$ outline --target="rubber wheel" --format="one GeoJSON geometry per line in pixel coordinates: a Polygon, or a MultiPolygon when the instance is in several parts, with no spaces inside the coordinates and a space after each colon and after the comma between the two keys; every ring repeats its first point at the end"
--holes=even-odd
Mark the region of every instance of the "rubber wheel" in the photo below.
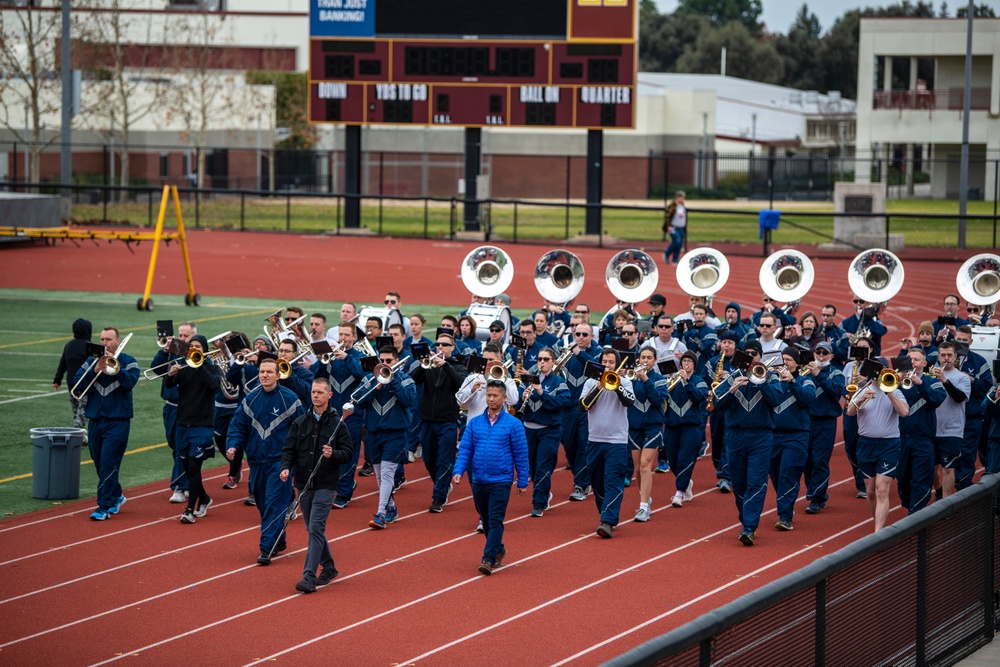
{"type": "Polygon", "coordinates": [[[191,298],[189,294],[185,294],[184,299],[186,307],[187,306],[193,305],[191,303],[191,298]]]}
{"type": "Polygon", "coordinates": [[[153,311],[154,309],[153,299],[151,298],[146,301],[145,306],[145,310],[148,311],[153,311]]]}
{"type": "Polygon", "coordinates": [[[136,304],[137,310],[142,311],[144,310],[143,298],[142,300],[141,296],[137,301],[136,304]]]}
{"type": "Polygon", "coordinates": [[[192,300],[193,305],[197,307],[201,305],[200,304],[201,299],[200,294],[196,293],[195,294],[192,300]]]}

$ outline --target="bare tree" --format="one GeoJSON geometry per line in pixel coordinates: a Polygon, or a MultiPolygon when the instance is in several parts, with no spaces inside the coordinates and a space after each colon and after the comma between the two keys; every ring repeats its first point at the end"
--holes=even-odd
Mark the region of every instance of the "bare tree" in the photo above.
{"type": "MultiPolygon", "coordinates": [[[[162,102],[167,124],[179,123],[184,127],[183,138],[197,149],[197,186],[203,187],[205,174],[205,150],[210,130],[238,127],[244,128],[253,127],[257,121],[260,104],[254,94],[255,90],[244,82],[242,73],[247,67],[240,60],[240,51],[234,46],[233,21],[226,25],[217,14],[206,12],[186,14],[178,18],[171,31],[177,38],[169,51],[168,59],[171,82],[164,90],[162,102]]],[[[269,96],[271,112],[273,118],[273,96],[269,96]]]]}
{"type": "Polygon", "coordinates": [[[61,110],[61,83],[59,75],[59,60],[58,43],[61,31],[61,17],[58,11],[43,11],[33,2],[27,2],[24,7],[8,8],[0,12],[0,127],[9,131],[20,141],[26,144],[31,155],[29,180],[36,183],[40,181],[41,153],[58,138],[58,133],[51,133],[47,140],[43,135],[43,117],[57,113],[61,110]],[[12,117],[25,118],[21,114],[27,115],[27,123],[16,128],[12,123],[12,117]]]}
{"type": "MultiPolygon", "coordinates": [[[[102,11],[90,14],[86,21],[88,40],[79,50],[84,53],[89,66],[86,98],[89,103],[83,115],[82,125],[91,130],[107,145],[111,146],[120,163],[120,183],[128,186],[130,179],[130,139],[133,128],[158,108],[158,98],[163,86],[162,67],[169,24],[162,18],[162,34],[158,40],[155,35],[152,13],[129,11],[143,8],[148,4],[137,0],[110,0],[102,11]]],[[[128,192],[122,191],[119,198],[125,200],[128,192]]]]}

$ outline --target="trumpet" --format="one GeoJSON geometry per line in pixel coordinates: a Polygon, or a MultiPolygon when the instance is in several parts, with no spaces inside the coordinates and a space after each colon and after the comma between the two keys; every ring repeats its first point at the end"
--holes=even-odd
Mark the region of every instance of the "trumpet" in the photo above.
{"type": "Polygon", "coordinates": [[[439,353],[435,352],[427,357],[420,359],[420,365],[422,369],[428,370],[433,367],[433,360],[435,357],[443,359],[443,356],[439,353]]]}
{"type": "Polygon", "coordinates": [[[95,358],[86,371],[70,390],[70,395],[76,400],[81,400],[92,387],[96,384],[97,380],[102,373],[111,376],[116,375],[120,370],[120,365],[118,357],[132,337],[133,333],[129,333],[121,342],[113,355],[106,355],[95,358]],[[81,391],[77,392],[87,372],[90,372],[99,366],[103,361],[103,369],[97,370],[92,378],[81,391]]]}
{"type": "Polygon", "coordinates": [[[324,364],[328,364],[335,358],[335,354],[343,349],[343,344],[342,346],[339,342],[335,345],[334,345],[331,351],[323,354],[318,357],[319,361],[324,364]]]}
{"type": "Polygon", "coordinates": [[[168,345],[170,337],[164,336],[160,336],[162,337],[157,337],[156,343],[159,348],[164,348],[168,345]]]}
{"type": "Polygon", "coordinates": [[[643,372],[649,370],[646,364],[639,364],[633,368],[627,369],[624,373],[625,377],[630,380],[634,380],[639,372],[643,372]]]}
{"type": "Polygon", "coordinates": [[[670,376],[667,381],[667,391],[670,391],[678,384],[684,379],[681,373],[678,372],[670,376]]]}
{"type": "Polygon", "coordinates": [[[575,350],[579,346],[575,341],[571,345],[565,349],[556,360],[553,366],[552,373],[559,373],[563,367],[573,355],[575,350]]]}
{"type": "Polygon", "coordinates": [[[256,356],[256,352],[251,352],[248,350],[234,354],[233,361],[236,365],[243,365],[249,363],[250,357],[256,356]]]}
{"type": "Polygon", "coordinates": [[[913,384],[912,377],[914,371],[910,371],[900,375],[899,382],[899,386],[903,389],[908,389],[912,388],[913,384]]]}
{"type": "Polygon", "coordinates": [[[378,364],[374,369],[371,378],[365,379],[359,387],[351,394],[349,402],[344,404],[343,408],[343,412],[353,412],[357,403],[365,399],[375,390],[384,385],[390,384],[393,380],[396,372],[405,366],[409,361],[411,357],[407,356],[390,365],[385,363],[378,364]]]}

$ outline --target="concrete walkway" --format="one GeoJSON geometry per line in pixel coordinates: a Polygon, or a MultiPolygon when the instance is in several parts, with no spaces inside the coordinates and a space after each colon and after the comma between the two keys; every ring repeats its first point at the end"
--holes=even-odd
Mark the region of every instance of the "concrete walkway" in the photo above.
{"type": "Polygon", "coordinates": [[[995,667],[1000,664],[1000,643],[995,639],[991,643],[983,647],[975,653],[967,658],[959,662],[956,667],[995,667]]]}

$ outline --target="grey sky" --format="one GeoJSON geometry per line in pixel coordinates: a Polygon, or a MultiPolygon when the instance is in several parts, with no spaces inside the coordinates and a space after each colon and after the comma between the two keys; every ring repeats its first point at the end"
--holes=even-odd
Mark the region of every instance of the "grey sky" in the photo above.
{"type": "MultiPolygon", "coordinates": [[[[858,0],[762,0],[763,12],[762,17],[771,32],[786,34],[802,4],[807,4],[811,13],[817,16],[824,33],[832,27],[834,21],[850,9],[861,7],[876,7],[894,4],[894,0],[881,1],[877,0],[862,1],[858,0]]],[[[677,0],[654,0],[661,13],[672,13],[678,4],[677,0]]],[[[963,0],[948,0],[949,14],[953,16],[956,9],[966,4],[963,0]]],[[[977,4],[983,2],[991,6],[1000,13],[1000,0],[976,0],[977,4]]],[[[936,10],[940,5],[940,0],[932,0],[936,10]]]]}

